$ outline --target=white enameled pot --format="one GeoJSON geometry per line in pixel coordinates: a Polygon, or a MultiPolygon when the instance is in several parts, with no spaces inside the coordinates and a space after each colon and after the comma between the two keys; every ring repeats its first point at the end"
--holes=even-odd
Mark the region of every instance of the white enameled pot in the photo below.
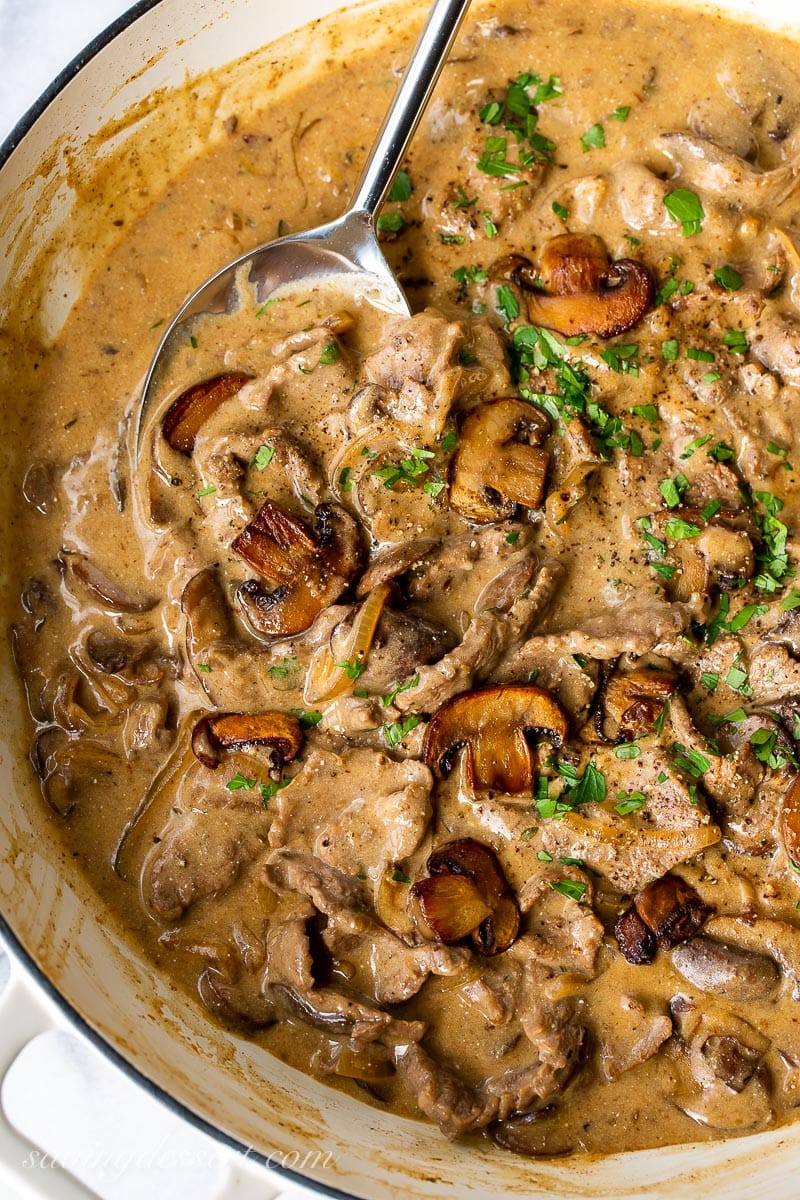
{"type": "MultiPolygon", "coordinates": [[[[375,1200],[522,1197],[651,1197],[693,1200],[707,1192],[719,1200],[795,1197],[800,1125],[747,1138],[608,1157],[535,1164],[494,1150],[447,1143],[433,1126],[392,1117],[340,1095],[272,1058],[257,1046],[209,1023],[200,1007],[172,991],[130,947],[79,874],[63,863],[27,759],[28,726],[6,636],[0,649],[0,689],[4,711],[0,731],[0,937],[11,953],[15,982],[0,997],[0,1076],[16,1050],[38,1030],[66,1021],[167,1104],[229,1145],[249,1151],[250,1160],[297,1163],[316,1188],[375,1200]]],[[[320,53],[316,34],[300,27],[333,13],[341,0],[226,0],[143,0],[61,76],[0,149],[0,337],[6,314],[29,292],[35,254],[54,237],[60,240],[36,317],[46,335],[56,332],[91,263],[70,247],[69,232],[84,229],[92,189],[81,186],[100,165],[94,136],[102,125],[133,113],[118,135],[122,140],[158,117],[161,91],[253,52],[269,88],[291,87],[284,66],[290,43],[297,73],[316,70],[320,53]]],[[[374,1],[347,11],[344,38],[367,39],[425,10],[421,0],[391,2],[378,21],[374,1]]],[[[718,8],[800,34],[796,0],[730,0],[718,8]]],[[[13,447],[0,440],[1,480],[15,479],[13,447]]],[[[0,502],[0,531],[19,499],[4,482],[0,502]]],[[[155,195],[165,166],[155,160],[148,167],[148,186],[155,195]]],[[[2,612],[13,610],[6,572],[0,578],[2,612]]],[[[215,98],[200,93],[192,117],[215,98]]],[[[187,156],[197,151],[195,139],[185,138],[187,156]]]]}

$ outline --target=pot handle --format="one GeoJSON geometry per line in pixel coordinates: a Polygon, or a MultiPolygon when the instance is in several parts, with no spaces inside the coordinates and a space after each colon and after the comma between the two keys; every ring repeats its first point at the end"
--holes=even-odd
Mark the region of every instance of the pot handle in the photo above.
{"type": "MultiPolygon", "coordinates": [[[[92,1102],[98,1103],[97,1094],[112,1098],[99,1103],[138,1117],[146,1123],[156,1121],[173,1153],[190,1153],[213,1159],[216,1181],[213,1200],[318,1200],[320,1194],[251,1158],[232,1151],[165,1110],[163,1106],[108,1062],[71,1022],[53,998],[31,978],[23,962],[0,930],[0,1198],[9,1195],[27,1200],[112,1200],[118,1190],[97,1181],[97,1191],[58,1164],[58,1146],[35,1142],[42,1115],[34,1110],[28,1137],[24,1132],[37,1099],[31,1100],[31,1078],[37,1097],[49,1079],[51,1095],[42,1097],[42,1108],[47,1114],[65,1090],[67,1107],[74,1093],[73,1111],[81,1108],[81,1087],[87,1086],[81,1067],[89,1066],[91,1092],[87,1094],[84,1126],[89,1125],[86,1148],[91,1159],[93,1123],[92,1102]],[[24,1113],[14,1126],[8,1116],[19,1108],[19,1095],[25,1093],[24,1113]]],[[[119,1121],[112,1116],[114,1143],[108,1154],[124,1159],[134,1156],[141,1147],[122,1144],[126,1131],[119,1132],[119,1121]]],[[[75,1126],[74,1116],[65,1112],[65,1121],[75,1126]]]]}
{"type": "MultiPolygon", "coordinates": [[[[12,950],[0,935],[0,1077],[0,1194],[18,1196],[23,1200],[42,1200],[40,1172],[30,1168],[39,1153],[38,1148],[14,1129],[6,1116],[3,1103],[6,1076],[22,1051],[34,1038],[63,1024],[55,1004],[26,975],[12,950]]],[[[59,1200],[97,1200],[96,1194],[60,1167],[54,1165],[47,1173],[51,1194],[59,1200]]]]}

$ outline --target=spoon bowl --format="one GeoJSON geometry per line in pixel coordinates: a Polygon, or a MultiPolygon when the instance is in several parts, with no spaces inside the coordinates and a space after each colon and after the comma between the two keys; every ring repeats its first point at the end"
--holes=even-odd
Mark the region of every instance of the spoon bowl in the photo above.
{"type": "Polygon", "coordinates": [[[371,303],[387,312],[410,316],[409,304],[380,247],[374,219],[388,192],[395,174],[432,93],[471,0],[434,0],[427,20],[412,53],[392,103],[373,146],[349,208],[340,218],[326,225],[263,244],[220,269],[190,295],[172,319],[159,344],[144,381],[134,425],[134,454],[138,459],[161,376],[171,360],[175,345],[185,341],[193,323],[200,317],[236,312],[247,290],[259,305],[265,303],[275,292],[290,286],[294,290],[332,276],[347,277],[371,303]]]}

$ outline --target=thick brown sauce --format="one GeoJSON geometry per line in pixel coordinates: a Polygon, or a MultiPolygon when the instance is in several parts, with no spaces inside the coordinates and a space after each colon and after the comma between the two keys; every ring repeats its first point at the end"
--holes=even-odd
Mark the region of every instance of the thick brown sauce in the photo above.
{"type": "MultiPolygon", "coordinates": [[[[719,344],[725,328],[743,329],[754,348],[752,296],[775,314],[793,314],[798,261],[788,233],[797,210],[792,187],[762,187],[746,167],[737,187],[717,184],[729,164],[699,174],[688,157],[680,183],[697,191],[707,212],[702,234],[686,238],[660,202],[673,169],[657,135],[691,126],[770,170],[793,160],[800,101],[793,46],[713,18],[595,4],[507,5],[485,7],[462,37],[406,163],[414,192],[386,210],[402,214],[406,228],[384,246],[417,312],[431,304],[465,327],[454,361],[460,409],[511,388],[491,330],[502,328],[495,282],[454,280],[458,267],[487,269],[508,253],[536,256],[564,227],[600,233],[613,258],[638,257],[662,284],[671,278],[695,283],[692,296],[677,293],[611,346],[638,345],[639,374],[617,374],[599,356],[603,346],[592,340],[574,350],[596,381],[593,396],[641,439],[641,455],[617,446],[579,490],[563,524],[542,515],[499,527],[565,570],[555,600],[535,627],[537,635],[586,630],[563,650],[591,659],[592,619],[625,603],[618,622],[686,672],[703,649],[688,621],[648,641],[648,631],[665,613],[663,580],[649,565],[637,518],[663,509],[659,483],[683,472],[692,487],[712,465],[705,446],[732,445],[740,480],[782,498],[791,554],[798,515],[798,369],[787,356],[769,372],[751,366],[748,394],[737,359],[719,344]],[[554,162],[512,191],[474,165],[493,129],[480,122],[478,110],[526,69],[561,78],[563,94],[540,105],[540,130],[556,144],[554,162]],[[739,299],[710,292],[714,270],[733,264],[745,282],[739,299]],[[603,126],[605,146],[583,150],[581,135],[603,126]],[[714,365],[685,356],[687,346],[714,354],[714,365]],[[631,410],[652,403],[660,409],[657,422],[631,410]],[[666,360],[662,346],[677,339],[679,362],[666,360]],[[686,446],[709,438],[687,458],[686,446]]],[[[407,48],[397,43],[363,61],[335,62],[288,106],[238,114],[221,139],[132,227],[80,296],[57,343],[45,353],[19,429],[25,460],[14,546],[27,615],[18,620],[18,649],[35,720],[80,732],[101,752],[77,767],[73,796],[61,762],[52,785],[69,813],[53,826],[161,969],[192,989],[205,962],[158,940],[166,928],[181,928],[176,944],[224,939],[238,920],[255,931],[277,902],[264,888],[257,855],[225,893],[196,901],[183,921],[155,921],[143,911],[136,884],[146,846],[119,878],[110,865],[123,828],[182,734],[189,713],[232,702],[215,691],[215,676],[188,663],[180,598],[188,578],[213,562],[231,585],[247,574],[226,547],[241,529],[195,464],[156,447],[159,472],[130,480],[120,428],[164,321],[191,287],[242,250],[280,232],[322,223],[342,210],[407,48]],[[86,638],[98,629],[105,638],[130,635],[164,679],[155,735],[125,756],[125,713],[134,693],[159,693],[141,674],[128,683],[84,670],[86,638]],[[89,558],[126,596],[157,603],[143,612],[112,612],[55,560],[63,549],[89,558]]],[[[664,951],[650,967],[627,965],[608,931],[591,972],[549,971],[549,1003],[573,999],[589,1032],[584,1069],[555,1110],[514,1137],[529,1152],[607,1151],[714,1137],[788,1119],[796,1099],[800,1033],[789,965],[779,999],[759,1003],[710,1000],[674,971],[664,951]],[[678,991],[723,1030],[747,1020],[764,1055],[760,1074],[716,1108],[686,1064],[691,1031],[612,1080],[631,1044],[631,1004],[661,1017],[678,991]]],[[[534,877],[571,878],[558,856],[579,857],[567,825],[541,819],[529,798],[468,797],[456,772],[436,791],[433,833],[377,882],[395,903],[393,874],[418,878],[432,843],[468,834],[493,844],[516,890],[534,877]]],[[[328,499],[342,481],[343,414],[366,357],[396,331],[365,311],[341,338],[342,360],[320,366],[317,340],[299,372],[264,403],[269,424],[278,418],[331,476],[328,499]]],[[[431,1024],[426,1046],[473,1085],[530,1059],[529,1043],[488,1020],[469,994],[470,978],[434,977],[397,1014],[431,1024]]],[[[718,842],[678,868],[718,912],[796,920],[797,884],[772,826],[758,844],[718,842]]],[[[223,367],[263,375],[276,340],[314,326],[348,301],[315,296],[305,311],[288,302],[272,309],[222,362],[217,336],[201,329],[178,363],[186,385],[223,367]]],[[[446,509],[446,492],[390,491],[367,473],[364,485],[372,520],[373,551],[420,536],[454,536],[470,528],[446,509]]],[[[241,706],[316,707],[301,695],[306,649],[287,667],[282,647],[241,706]]],[[[496,566],[490,562],[430,599],[425,612],[456,635],[496,566]]],[[[189,810],[212,784],[219,804],[233,775],[269,778],[264,758],[233,754],[214,778],[191,764],[175,801],[189,810]]],[[[744,702],[725,682],[740,643],[729,642],[712,692],[694,676],[683,688],[703,729],[744,702]]],[[[330,1039],[293,1019],[255,1033],[265,1046],[306,1070],[330,1039]]],[[[739,632],[745,666],[760,636],[781,620],[787,577],[773,595],[732,592],[731,613],[752,602],[769,604],[739,632]]],[[[582,766],[590,753],[608,780],[608,800],[641,786],[638,766],[577,737],[572,745],[582,766]]],[[[363,1091],[351,1082],[335,1081],[360,1096],[416,1116],[419,1110],[401,1074],[363,1091]]],[[[584,877],[595,887],[595,909],[609,930],[625,900],[602,872],[584,877]]],[[[549,900],[531,917],[533,932],[568,918],[570,899],[549,900]]],[[[209,437],[249,418],[235,400],[203,432],[209,437]]],[[[556,433],[550,492],[569,485],[569,468],[556,433]]],[[[265,844],[276,801],[252,809],[252,834],[265,844]]],[[[298,502],[290,474],[264,486],[280,504],[298,502]]],[[[783,765],[769,786],[775,816],[792,770],[783,765]]],[[[719,605],[717,591],[695,604],[696,623],[707,623],[719,605]]],[[[332,976],[362,983],[363,965],[344,962],[332,976]]],[[[438,446],[435,471],[445,479],[448,454],[438,446]]],[[[658,816],[626,818],[642,834],[658,816]]],[[[557,688],[544,656],[539,683],[557,688]]],[[[387,749],[374,730],[354,740],[387,749]]],[[[699,810],[710,825],[701,778],[699,810]]],[[[769,699],[769,680],[754,699],[769,699]]]]}

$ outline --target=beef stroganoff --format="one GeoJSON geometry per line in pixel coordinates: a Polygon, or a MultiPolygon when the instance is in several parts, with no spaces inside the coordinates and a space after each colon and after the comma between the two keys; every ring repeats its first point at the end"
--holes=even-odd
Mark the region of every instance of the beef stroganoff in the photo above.
{"type": "Polygon", "coordinates": [[[131,412],[161,326],[189,289],[236,254],[276,234],[314,226],[343,210],[411,37],[371,56],[335,58],[287,103],[222,115],[205,151],[129,228],[83,290],[54,346],[28,346],[37,373],[20,374],[22,469],[15,546],[21,596],[12,635],[34,725],[31,756],[58,835],[165,975],[197,993],[209,1016],[363,1101],[436,1122],[448,1137],[483,1137],[522,1155],[606,1152],[754,1132],[791,1119],[800,1094],[800,586],[796,574],[798,516],[800,87],[793,44],[720,19],[663,8],[505,2],[475,7],[377,223],[386,254],[411,300],[411,319],[385,314],[369,295],[326,281],[199,322],[173,359],[139,459],[129,453],[131,412]]]}

